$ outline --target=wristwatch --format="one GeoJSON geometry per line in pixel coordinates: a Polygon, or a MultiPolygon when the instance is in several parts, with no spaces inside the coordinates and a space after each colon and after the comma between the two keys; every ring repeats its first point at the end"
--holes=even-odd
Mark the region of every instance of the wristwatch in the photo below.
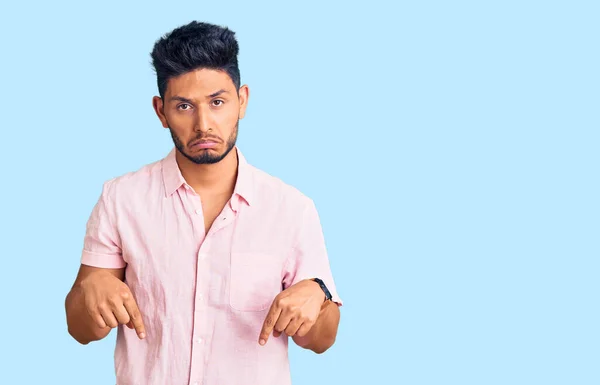
{"type": "Polygon", "coordinates": [[[317,278],[313,278],[312,280],[318,283],[321,288],[325,294],[325,301],[333,299],[332,298],[332,296],[330,292],[323,281],[321,279],[317,278]]]}

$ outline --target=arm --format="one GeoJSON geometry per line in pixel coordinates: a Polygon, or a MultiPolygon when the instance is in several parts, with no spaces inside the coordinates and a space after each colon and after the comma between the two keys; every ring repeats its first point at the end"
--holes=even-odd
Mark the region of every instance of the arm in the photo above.
{"type": "Polygon", "coordinates": [[[340,308],[342,301],[337,292],[330,265],[323,230],[317,209],[313,201],[309,200],[305,206],[293,254],[286,272],[286,277],[288,284],[294,284],[304,279],[308,279],[311,284],[323,297],[323,292],[317,283],[310,280],[312,278],[322,278],[332,295],[332,300],[320,303],[320,311],[314,324],[306,335],[293,335],[293,341],[299,346],[319,354],[327,350],[335,343],[340,319],[340,308]]]}
{"type": "Polygon", "coordinates": [[[110,186],[106,183],[100,198],[94,208],[87,223],[80,268],[75,283],[65,299],[65,307],[68,330],[70,335],[81,344],[85,344],[105,338],[111,330],[121,324],[127,325],[131,328],[135,328],[139,337],[144,339],[145,335],[144,327],[138,307],[128,286],[123,282],[126,264],[122,256],[120,237],[114,223],[114,208],[109,197],[110,186]]]}
{"type": "Polygon", "coordinates": [[[323,353],[333,345],[335,341],[340,318],[339,306],[343,304],[338,295],[330,268],[324,239],[317,211],[312,201],[308,201],[299,217],[300,221],[297,237],[291,254],[284,268],[283,277],[283,285],[284,289],[275,299],[265,319],[259,340],[262,345],[266,342],[271,332],[276,337],[283,333],[291,336],[296,344],[317,353],[323,353]],[[314,282],[311,278],[319,278],[323,280],[332,295],[332,301],[325,301],[325,295],[318,283],[314,282]]]}

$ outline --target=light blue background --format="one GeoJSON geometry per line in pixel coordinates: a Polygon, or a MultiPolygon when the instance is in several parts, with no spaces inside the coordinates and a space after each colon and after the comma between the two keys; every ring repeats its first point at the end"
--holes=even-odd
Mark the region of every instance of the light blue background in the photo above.
{"type": "Polygon", "coordinates": [[[295,348],[290,349],[294,384],[600,384],[599,285],[599,155],[599,8],[597,2],[565,1],[437,1],[332,3],[180,2],[30,2],[2,4],[0,11],[1,156],[2,184],[0,190],[2,250],[0,384],[114,384],[113,359],[114,334],[102,342],[80,346],[67,335],[63,303],[77,271],[87,217],[100,193],[103,181],[160,159],[173,144],[151,109],[151,97],[157,93],[148,55],[155,40],[171,29],[194,19],[230,26],[239,36],[242,80],[252,89],[248,113],[240,126],[240,147],[250,162],[304,191],[315,200],[321,215],[335,279],[345,303],[337,344],[323,356],[295,348]]]}

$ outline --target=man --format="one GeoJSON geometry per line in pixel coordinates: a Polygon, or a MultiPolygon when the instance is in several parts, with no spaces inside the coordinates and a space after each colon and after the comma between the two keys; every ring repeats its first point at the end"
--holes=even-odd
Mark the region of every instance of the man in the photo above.
{"type": "Polygon", "coordinates": [[[157,41],[152,52],[160,96],[153,97],[153,107],[163,126],[170,130],[175,147],[164,159],[106,182],[88,221],[79,273],[65,303],[69,334],[83,345],[102,339],[114,328],[118,328],[115,355],[116,376],[118,385],[165,384],[233,384],[282,385],[291,383],[287,351],[289,336],[299,346],[321,354],[335,342],[342,303],[336,292],[317,211],[312,201],[294,188],[248,164],[236,144],[239,119],[244,118],[249,96],[249,86],[241,86],[237,59],[238,44],[231,30],[210,24],[193,22],[174,30],[157,41]]]}

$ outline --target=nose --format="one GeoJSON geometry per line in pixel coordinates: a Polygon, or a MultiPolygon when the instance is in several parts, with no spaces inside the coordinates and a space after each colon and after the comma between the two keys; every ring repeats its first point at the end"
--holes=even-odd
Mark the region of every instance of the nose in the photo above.
{"type": "Polygon", "coordinates": [[[196,123],[194,127],[194,131],[197,132],[201,132],[205,133],[212,129],[213,127],[213,121],[210,116],[210,114],[208,111],[204,111],[200,108],[197,115],[196,123]]]}

